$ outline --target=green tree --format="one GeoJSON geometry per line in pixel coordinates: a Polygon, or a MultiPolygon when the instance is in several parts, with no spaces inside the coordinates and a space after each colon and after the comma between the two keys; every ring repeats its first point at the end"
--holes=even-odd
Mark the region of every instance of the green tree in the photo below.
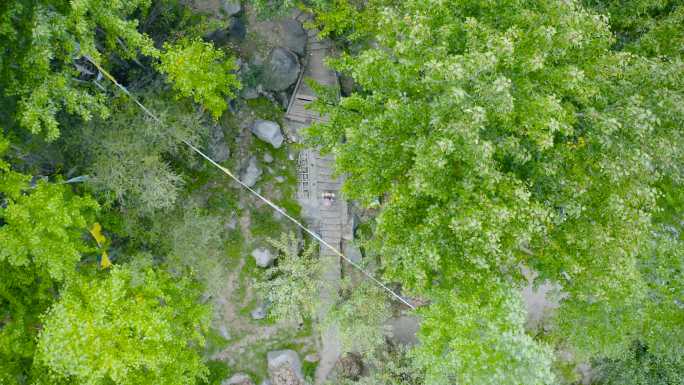
{"type": "MultiPolygon", "coordinates": [[[[29,377],[35,349],[35,339],[41,325],[40,316],[55,299],[60,286],[75,275],[77,265],[91,249],[84,240],[83,235],[98,207],[97,203],[88,196],[81,197],[72,193],[68,185],[51,183],[42,180],[31,186],[30,177],[12,170],[7,162],[0,159],[0,242],[0,331],[0,383],[19,383],[19,379],[29,377]]],[[[0,136],[0,157],[4,154],[10,142],[0,136]]]]}
{"type": "Polygon", "coordinates": [[[316,258],[316,244],[312,243],[300,254],[300,241],[292,233],[288,234],[282,234],[280,240],[270,240],[272,246],[278,250],[278,263],[269,269],[264,280],[254,283],[263,298],[270,303],[269,315],[275,319],[292,321],[300,323],[314,318],[319,305],[319,293],[321,285],[326,284],[320,280],[321,265],[316,258]]]}
{"type": "Polygon", "coordinates": [[[147,57],[153,60],[162,59],[158,69],[167,74],[170,82],[180,95],[192,97],[211,111],[214,116],[219,116],[226,106],[224,97],[232,97],[234,89],[239,88],[239,83],[231,72],[235,67],[235,61],[210,44],[191,39],[203,31],[202,19],[195,23],[188,21],[189,17],[175,7],[170,11],[167,3],[157,5],[149,19],[145,20],[152,0],[118,1],[86,0],[78,1],[52,0],[22,0],[6,2],[0,6],[0,72],[0,89],[17,108],[12,111],[17,124],[35,134],[44,134],[48,140],[55,140],[60,134],[59,112],[65,112],[89,121],[95,116],[106,118],[110,112],[106,95],[93,80],[97,71],[83,58],[88,56],[106,67],[125,66],[125,60],[138,61],[138,57],[147,57]],[[142,19],[145,29],[155,22],[169,29],[167,16],[188,30],[176,32],[180,35],[189,35],[175,44],[166,44],[163,51],[157,48],[151,38],[139,30],[142,19]],[[160,15],[165,8],[169,13],[181,13],[175,17],[160,15]]]}
{"type": "Polygon", "coordinates": [[[608,16],[611,27],[618,39],[618,47],[649,56],[656,56],[681,57],[684,52],[684,4],[679,0],[629,0],[625,1],[611,0],[607,1],[583,0],[584,4],[608,16]]]}
{"type": "Polygon", "coordinates": [[[601,385],[674,385],[684,383],[684,362],[682,362],[681,356],[677,357],[664,358],[659,355],[654,355],[650,352],[647,346],[637,341],[632,346],[622,359],[607,360],[596,362],[595,365],[599,372],[598,380],[594,383],[601,385]]]}
{"type": "Polygon", "coordinates": [[[87,0],[83,1],[41,0],[6,1],[0,7],[0,68],[0,84],[5,94],[18,100],[16,119],[20,125],[35,134],[42,133],[50,140],[59,136],[57,113],[63,110],[89,121],[95,115],[104,116],[108,114],[104,96],[92,86],[82,86],[79,77],[89,71],[79,59],[86,54],[100,61],[102,51],[114,53],[126,59],[137,57],[138,52],[153,56],[158,54],[149,38],[137,31],[138,21],[132,18],[134,14],[145,11],[150,5],[150,0],[117,1],[87,0]]]}
{"type": "Polygon", "coordinates": [[[186,202],[182,207],[167,213],[161,213],[152,218],[152,231],[146,232],[148,236],[146,242],[150,247],[157,246],[161,253],[166,256],[165,265],[170,272],[178,274],[189,273],[204,285],[205,293],[213,297],[218,296],[225,285],[225,279],[227,272],[227,262],[223,248],[223,240],[222,235],[225,230],[222,220],[219,216],[209,214],[191,202],[186,202]]]}
{"type": "MultiPolygon", "coordinates": [[[[643,269],[672,272],[680,262],[656,258],[649,253],[663,180],[681,188],[684,141],[681,132],[683,83],[682,61],[646,58],[613,50],[614,39],[605,18],[582,8],[578,3],[552,0],[487,2],[456,0],[443,2],[405,1],[386,7],[377,13],[377,48],[369,47],[356,56],[345,55],[330,62],[338,71],[352,76],[363,90],[341,100],[319,98],[318,107],[329,116],[329,122],[312,126],[309,140],[336,155],[338,170],[346,175],[345,195],[367,204],[381,196],[382,204],[371,249],[380,256],[386,278],[399,281],[405,289],[437,301],[424,314],[421,346],[416,349],[421,367],[444,361],[445,350],[428,341],[427,328],[443,328],[438,346],[456,343],[444,370],[429,373],[431,383],[484,378],[477,365],[487,365],[490,373],[503,373],[500,383],[548,382],[548,354],[522,331],[517,316],[508,319],[500,315],[519,312],[520,301],[509,300],[525,282],[519,268],[525,264],[540,272],[539,280],[548,279],[561,284],[565,293],[553,332],[555,343],[573,345],[578,357],[622,355],[636,336],[649,335],[653,327],[674,338],[648,343],[654,351],[677,351],[679,319],[658,317],[654,310],[667,301],[654,300],[653,291],[659,280],[643,269]],[[491,333],[527,349],[521,356],[504,346],[487,356],[459,344],[458,332],[476,321],[490,326],[491,333]],[[472,366],[458,367],[459,360],[470,361],[472,366]]],[[[656,290],[681,291],[681,281],[671,280],[656,290]]],[[[489,344],[487,334],[474,333],[484,346],[489,344]]],[[[674,301],[664,308],[674,310],[674,301]]]]}
{"type": "Polygon", "coordinates": [[[71,161],[84,166],[91,177],[89,183],[105,202],[115,202],[133,215],[151,213],[159,209],[169,209],[175,204],[184,183],[183,175],[171,164],[170,159],[192,159],[187,148],[180,140],[187,140],[198,144],[208,133],[202,117],[190,106],[181,103],[175,104],[163,93],[150,91],[141,95],[143,102],[165,123],[161,125],[144,114],[124,95],[112,100],[112,116],[108,119],[97,119],[73,129],[65,130],[64,146],[70,149],[69,153],[78,155],[71,161]]]}
{"type": "Polygon", "coordinates": [[[182,39],[178,42],[173,44],[166,43],[164,46],[165,50],[160,57],[161,61],[158,67],[161,72],[166,74],[169,82],[180,96],[193,98],[195,102],[201,104],[211,112],[215,119],[218,119],[227,107],[226,98],[231,98],[235,96],[234,91],[240,88],[240,84],[235,73],[237,66],[234,58],[225,58],[224,52],[213,47],[211,43],[204,42],[198,39],[192,40],[182,39]]]}
{"type": "Polygon", "coordinates": [[[51,381],[67,379],[80,384],[192,384],[206,376],[207,370],[199,352],[204,344],[203,332],[207,330],[210,310],[199,302],[199,288],[189,280],[173,278],[164,272],[147,267],[114,266],[105,278],[81,276],[68,283],[59,300],[44,317],[44,324],[38,338],[36,361],[49,370],[51,381]]]}
{"type": "Polygon", "coordinates": [[[484,301],[468,294],[444,293],[436,302],[420,313],[424,316],[419,334],[420,344],[409,353],[415,366],[425,373],[425,383],[432,385],[463,384],[554,384],[554,376],[550,369],[554,357],[550,348],[539,344],[524,331],[525,315],[520,296],[511,289],[497,293],[488,293],[484,301]]]}
{"type": "Polygon", "coordinates": [[[378,349],[383,347],[386,337],[389,332],[386,325],[387,320],[391,317],[391,309],[387,293],[368,280],[357,282],[346,278],[340,285],[340,296],[321,321],[323,326],[335,325],[339,332],[342,352],[357,352],[366,357],[372,357],[378,353],[378,349]]]}

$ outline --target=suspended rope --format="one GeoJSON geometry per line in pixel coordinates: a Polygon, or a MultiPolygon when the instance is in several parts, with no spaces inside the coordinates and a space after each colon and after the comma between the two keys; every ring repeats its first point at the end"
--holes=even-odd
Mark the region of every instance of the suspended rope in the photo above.
{"type": "MultiPolygon", "coordinates": [[[[414,306],[358,264],[351,260],[336,248],[321,238],[318,234],[311,230],[278,206],[243,182],[238,178],[229,170],[219,164],[186,139],[177,137],[177,139],[182,142],[195,152],[232,179],[245,189],[289,220],[334,253],[356,269],[388,293],[394,298],[415,311],[415,306],[414,306]]],[[[134,96],[107,71],[88,55],[84,57],[118,88],[126,94],[146,114],[161,126],[165,126],[163,122],[134,96]]]]}

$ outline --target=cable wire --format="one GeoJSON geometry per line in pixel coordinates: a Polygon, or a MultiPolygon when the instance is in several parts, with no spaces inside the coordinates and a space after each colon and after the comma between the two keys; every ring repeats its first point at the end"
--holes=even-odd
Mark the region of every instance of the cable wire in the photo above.
{"type": "MultiPolygon", "coordinates": [[[[363,267],[351,260],[336,248],[321,238],[318,234],[311,230],[289,214],[284,210],[246,184],[237,177],[229,170],[219,164],[186,139],[182,138],[177,138],[192,150],[227,175],[241,186],[278,212],[334,253],[359,271],[369,279],[390,294],[394,298],[415,311],[415,306],[414,306],[370,273],[363,269],[363,267]]],[[[86,54],[85,58],[92,64],[106,77],[131,99],[150,117],[161,126],[165,126],[163,122],[134,96],[110,74],[105,70],[94,60],[86,54]]]]}

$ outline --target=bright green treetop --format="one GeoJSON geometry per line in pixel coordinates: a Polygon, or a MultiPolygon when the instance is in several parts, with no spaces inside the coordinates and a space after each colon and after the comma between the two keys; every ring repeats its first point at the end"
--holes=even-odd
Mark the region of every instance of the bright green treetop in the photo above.
{"type": "Polygon", "coordinates": [[[106,278],[100,279],[82,276],[67,285],[59,300],[44,317],[44,324],[38,339],[37,361],[47,368],[54,379],[70,379],[79,384],[157,384],[182,385],[191,384],[208,373],[199,352],[204,343],[203,332],[207,330],[209,313],[207,307],[198,303],[199,291],[189,280],[174,278],[163,272],[147,268],[137,268],[130,266],[114,266],[106,278]]]}
{"type": "Polygon", "coordinates": [[[184,39],[175,44],[164,44],[165,51],[161,56],[161,63],[158,69],[167,75],[169,81],[181,97],[192,97],[194,101],[206,107],[217,120],[227,107],[226,98],[235,97],[234,91],[240,88],[240,83],[233,72],[237,69],[234,57],[226,60],[224,52],[214,48],[212,44],[197,40],[190,40],[184,39]]]}
{"type": "MultiPolygon", "coordinates": [[[[54,300],[63,281],[73,277],[84,252],[90,250],[83,236],[98,206],[92,198],[75,196],[66,185],[40,181],[32,188],[29,183],[30,177],[10,169],[9,164],[0,159],[0,248],[0,383],[16,383],[18,379],[29,375],[35,347],[35,339],[40,327],[40,316],[54,300]]],[[[0,156],[8,149],[9,142],[0,136],[0,156]]]]}

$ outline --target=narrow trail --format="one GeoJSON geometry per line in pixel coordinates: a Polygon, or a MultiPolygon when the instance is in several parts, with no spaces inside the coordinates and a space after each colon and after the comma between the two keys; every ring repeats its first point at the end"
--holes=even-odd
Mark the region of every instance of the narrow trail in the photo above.
{"type": "MultiPolygon", "coordinates": [[[[334,157],[324,156],[312,148],[301,151],[298,166],[299,185],[298,192],[298,200],[303,210],[303,215],[310,226],[315,229],[324,241],[340,251],[343,239],[351,240],[351,224],[349,219],[347,202],[341,199],[340,189],[343,179],[333,176],[334,157]],[[334,194],[335,198],[331,205],[326,205],[323,201],[323,193],[334,194]]],[[[325,121],[326,117],[304,107],[316,99],[315,93],[303,79],[312,79],[321,84],[329,86],[337,86],[337,75],[324,64],[325,59],[331,52],[332,46],[330,41],[319,39],[317,30],[308,30],[306,57],[303,64],[303,69],[288,107],[285,117],[289,131],[297,138],[300,130],[317,121],[325,121]]],[[[322,278],[327,284],[320,294],[322,304],[318,316],[319,320],[324,318],[336,299],[341,277],[341,261],[339,255],[321,244],[320,256],[323,267],[322,278]]],[[[337,325],[332,325],[321,332],[319,349],[320,361],[315,374],[315,383],[320,384],[324,382],[333,369],[342,352],[337,325]]]]}

